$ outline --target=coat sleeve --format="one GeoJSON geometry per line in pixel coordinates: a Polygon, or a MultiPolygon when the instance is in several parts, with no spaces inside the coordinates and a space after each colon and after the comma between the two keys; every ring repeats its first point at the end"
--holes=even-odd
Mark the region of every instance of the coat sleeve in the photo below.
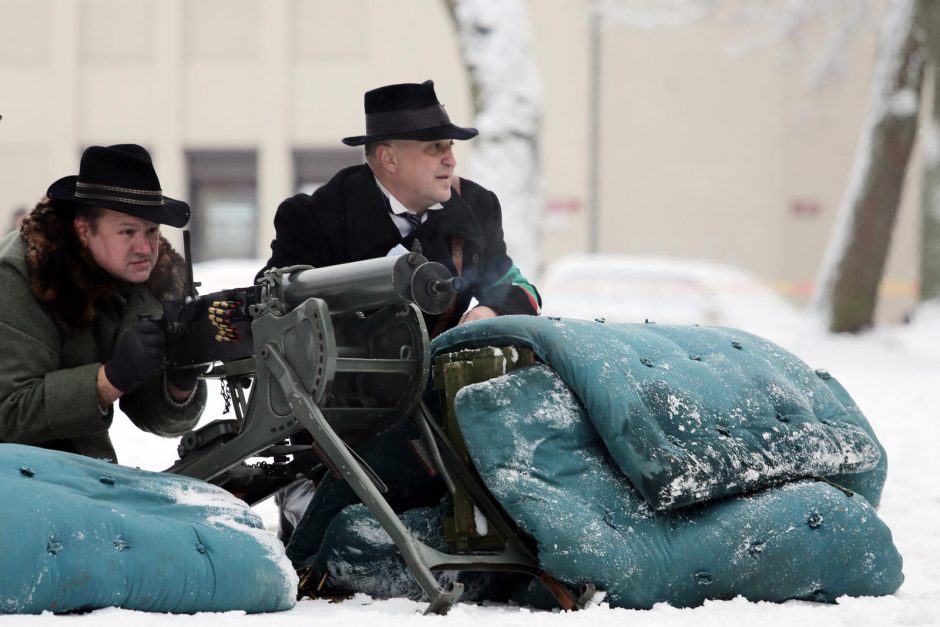
{"type": "Polygon", "coordinates": [[[66,369],[60,369],[60,351],[61,341],[56,324],[34,299],[24,278],[12,266],[2,265],[0,269],[0,281],[5,295],[0,301],[0,387],[0,441],[35,444],[55,439],[80,437],[108,430],[111,422],[111,412],[103,416],[98,408],[96,377],[100,364],[94,363],[66,369]]]}
{"type": "Polygon", "coordinates": [[[120,408],[138,428],[162,437],[172,437],[179,436],[192,429],[197,423],[205,406],[207,398],[207,387],[205,381],[200,380],[191,398],[185,403],[175,403],[168,397],[165,386],[164,373],[159,374],[146,382],[129,394],[122,396],[119,402],[120,408]]]}
{"type": "Polygon", "coordinates": [[[540,294],[536,288],[513,263],[507,252],[502,225],[501,207],[497,197],[493,192],[478,187],[476,193],[484,196],[473,204],[481,214],[485,241],[481,281],[475,296],[479,304],[490,307],[502,314],[538,315],[542,303],[540,294]]]}

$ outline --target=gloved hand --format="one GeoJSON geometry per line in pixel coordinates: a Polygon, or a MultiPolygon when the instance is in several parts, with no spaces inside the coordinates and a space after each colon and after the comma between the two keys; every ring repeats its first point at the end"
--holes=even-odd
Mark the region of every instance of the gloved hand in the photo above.
{"type": "Polygon", "coordinates": [[[200,368],[175,368],[166,370],[166,377],[170,384],[180,391],[190,391],[194,389],[197,383],[199,377],[204,371],[200,368]]]}
{"type": "Polygon", "coordinates": [[[144,319],[134,323],[118,342],[109,361],[105,365],[105,374],[109,382],[123,393],[130,392],[164,366],[165,344],[165,333],[154,320],[144,319]]]}

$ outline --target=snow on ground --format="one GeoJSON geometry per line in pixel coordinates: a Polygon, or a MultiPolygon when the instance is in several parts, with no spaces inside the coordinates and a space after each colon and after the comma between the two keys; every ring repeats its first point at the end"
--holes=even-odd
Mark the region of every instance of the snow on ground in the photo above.
{"type": "MultiPolygon", "coordinates": [[[[571,259],[557,266],[541,282],[546,315],[641,322],[647,317],[661,323],[695,323],[737,326],[776,341],[815,368],[826,368],[843,383],[865,413],[889,454],[889,473],[879,514],[891,529],[904,561],[905,583],[895,595],[882,598],[842,598],[836,606],[793,601],[780,605],[736,600],[709,602],[698,608],[681,610],[662,605],[648,611],[612,609],[602,603],[579,613],[538,612],[516,607],[459,604],[445,617],[419,617],[426,604],[399,599],[377,601],[361,595],[341,603],[306,600],[289,612],[261,615],[227,614],[162,615],[107,608],[83,615],[0,616],[0,625],[56,626],[77,624],[129,627],[200,625],[234,627],[254,625],[379,625],[400,626],[422,624],[458,627],[492,624],[528,627],[562,625],[576,627],[650,626],[663,627],[694,624],[699,627],[823,625],[827,626],[940,625],[940,484],[935,452],[940,443],[940,303],[920,308],[909,325],[877,328],[860,336],[834,337],[823,332],[815,320],[797,311],[743,273],[706,263],[661,259],[571,259]],[[589,268],[589,273],[572,272],[572,268],[589,268]]],[[[164,469],[175,460],[175,441],[163,440],[140,432],[116,418],[113,436],[122,463],[154,470],[164,469]]],[[[196,267],[196,279],[203,282],[202,292],[250,284],[260,261],[206,263],[196,267]]],[[[213,393],[202,423],[221,416],[222,400],[213,393]]],[[[275,524],[274,507],[267,503],[258,507],[270,528],[275,524]]]]}

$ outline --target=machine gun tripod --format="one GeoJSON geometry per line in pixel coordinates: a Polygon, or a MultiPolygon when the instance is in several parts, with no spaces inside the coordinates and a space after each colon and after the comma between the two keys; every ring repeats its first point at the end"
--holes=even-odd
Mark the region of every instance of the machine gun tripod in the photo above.
{"type": "Polygon", "coordinates": [[[180,459],[167,471],[225,484],[226,474],[250,458],[271,457],[261,480],[247,481],[239,495],[253,505],[320,462],[352,488],[394,541],[409,569],[430,600],[427,613],[445,614],[462,593],[462,583],[443,588],[431,572],[437,570],[517,571],[538,577],[567,610],[579,605],[570,592],[539,567],[533,550],[463,461],[421,400],[430,372],[429,340],[421,310],[437,315],[448,309],[464,281],[417,253],[383,258],[324,268],[294,267],[268,271],[258,285],[191,297],[166,307],[168,367],[212,367],[206,376],[219,378],[229,391],[236,419],[215,421],[184,436],[179,447],[180,459]],[[406,529],[384,497],[385,484],[351,448],[403,419],[411,419],[418,428],[426,451],[451,490],[463,488],[504,541],[502,550],[470,554],[446,554],[419,541],[406,529]],[[307,431],[312,439],[310,446],[285,444],[288,437],[307,431]]]}

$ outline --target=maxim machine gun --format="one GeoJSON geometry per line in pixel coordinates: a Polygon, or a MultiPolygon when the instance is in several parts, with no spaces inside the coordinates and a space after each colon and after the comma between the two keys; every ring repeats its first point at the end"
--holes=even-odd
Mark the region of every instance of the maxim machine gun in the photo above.
{"type": "Polygon", "coordinates": [[[431,570],[497,570],[523,572],[538,577],[566,609],[577,605],[571,593],[539,568],[533,551],[479,481],[421,399],[430,373],[429,339],[421,311],[436,314],[444,312],[464,286],[464,280],[416,253],[321,268],[293,267],[271,270],[254,286],[189,297],[166,306],[167,366],[208,369],[204,377],[219,379],[236,418],[214,421],[184,436],[179,447],[180,458],[168,471],[216,482],[253,504],[320,465],[349,484],[396,544],[414,577],[431,601],[428,612],[445,613],[463,591],[460,583],[442,589],[431,570]],[[422,435],[419,448],[445,480],[449,490],[471,500],[501,537],[500,549],[448,555],[417,540],[405,528],[382,494],[388,489],[352,448],[403,419],[411,419],[422,435]],[[243,463],[251,457],[269,459],[251,467],[243,463]]]}

